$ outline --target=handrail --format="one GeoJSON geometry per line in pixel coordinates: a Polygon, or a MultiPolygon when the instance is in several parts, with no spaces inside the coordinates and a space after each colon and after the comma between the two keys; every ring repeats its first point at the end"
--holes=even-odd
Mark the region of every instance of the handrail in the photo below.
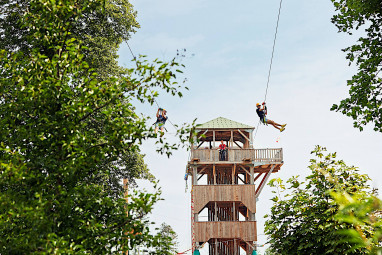
{"type": "MultiPolygon", "coordinates": [[[[256,162],[279,162],[283,161],[283,157],[282,148],[277,148],[255,149],[241,149],[231,148],[233,149],[228,149],[227,153],[227,157],[225,161],[230,162],[241,162],[244,160],[248,160],[256,162]]],[[[191,151],[191,159],[197,159],[201,162],[214,162],[219,161],[219,151],[216,149],[195,149],[191,151]]]]}

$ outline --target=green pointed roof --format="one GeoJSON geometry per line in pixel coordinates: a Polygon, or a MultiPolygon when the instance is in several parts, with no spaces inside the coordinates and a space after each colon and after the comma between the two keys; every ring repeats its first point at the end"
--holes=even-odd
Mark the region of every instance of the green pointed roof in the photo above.
{"type": "Polygon", "coordinates": [[[199,125],[195,128],[198,129],[254,129],[254,127],[244,124],[221,117],[219,117],[202,124],[199,125]]]}

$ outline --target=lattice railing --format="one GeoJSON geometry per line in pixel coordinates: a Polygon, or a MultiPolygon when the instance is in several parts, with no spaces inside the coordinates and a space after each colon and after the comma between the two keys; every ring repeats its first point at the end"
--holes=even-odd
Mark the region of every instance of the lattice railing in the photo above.
{"type": "MultiPolygon", "coordinates": [[[[231,162],[241,162],[246,160],[258,162],[279,162],[283,161],[283,155],[282,148],[276,148],[274,149],[228,149],[226,153],[226,160],[224,161],[231,162]]],[[[192,151],[191,159],[197,159],[201,162],[214,162],[221,161],[219,157],[219,151],[216,149],[196,149],[192,151]]]]}

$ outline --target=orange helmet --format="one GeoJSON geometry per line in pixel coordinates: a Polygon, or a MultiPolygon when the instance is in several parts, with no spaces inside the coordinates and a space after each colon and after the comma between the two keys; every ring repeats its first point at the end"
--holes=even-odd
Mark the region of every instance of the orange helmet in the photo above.
{"type": "Polygon", "coordinates": [[[260,106],[260,103],[256,103],[256,106],[260,106]]]}

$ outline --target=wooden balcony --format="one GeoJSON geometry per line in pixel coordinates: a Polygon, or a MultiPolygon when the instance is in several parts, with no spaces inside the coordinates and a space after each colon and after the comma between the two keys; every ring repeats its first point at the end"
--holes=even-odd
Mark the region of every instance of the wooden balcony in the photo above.
{"type": "Polygon", "coordinates": [[[194,207],[195,212],[198,213],[205,207],[207,203],[211,201],[222,202],[228,201],[237,202],[242,202],[252,213],[256,213],[256,204],[255,199],[256,192],[255,185],[196,185],[192,188],[195,196],[194,207]]]}
{"type": "Polygon", "coordinates": [[[239,163],[247,162],[254,163],[259,163],[278,164],[282,163],[283,159],[283,153],[282,148],[268,149],[228,149],[227,157],[225,161],[219,161],[219,151],[216,149],[197,149],[191,150],[191,162],[197,162],[197,164],[209,164],[216,163],[214,164],[239,163]]]}
{"type": "Polygon", "coordinates": [[[205,242],[212,238],[220,238],[224,239],[225,238],[229,239],[232,238],[238,238],[244,241],[257,241],[256,221],[224,221],[220,222],[195,222],[195,242],[205,242]]]}

